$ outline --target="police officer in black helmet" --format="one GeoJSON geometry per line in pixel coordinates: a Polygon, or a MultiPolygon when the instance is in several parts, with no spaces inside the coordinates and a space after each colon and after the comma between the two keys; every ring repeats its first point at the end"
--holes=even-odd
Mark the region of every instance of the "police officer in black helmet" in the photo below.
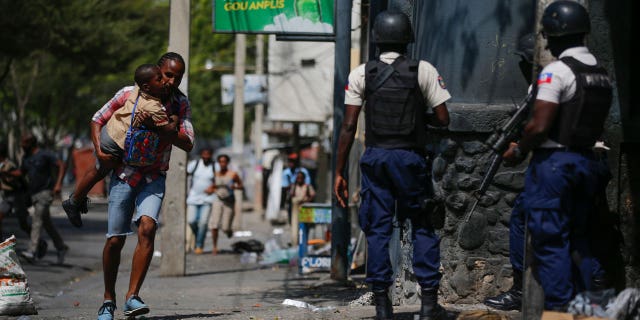
{"type": "Polygon", "coordinates": [[[426,215],[423,204],[429,196],[428,187],[430,183],[426,161],[424,155],[426,125],[445,126],[450,122],[445,102],[450,99],[450,95],[436,69],[426,61],[417,61],[406,57],[407,44],[414,41],[409,17],[401,13],[385,11],[379,14],[374,21],[373,39],[380,53],[378,58],[356,68],[350,73],[345,95],[345,115],[339,137],[334,193],[339,204],[344,207],[348,198],[346,177],[342,176],[355,134],[358,116],[366,100],[365,121],[365,141],[366,149],[360,161],[362,172],[361,205],[359,215],[359,223],[366,235],[368,246],[366,281],[371,284],[375,296],[376,310],[376,319],[391,319],[393,315],[392,306],[388,296],[388,288],[393,282],[389,246],[393,228],[392,221],[397,208],[398,219],[411,218],[413,227],[412,238],[414,242],[413,264],[416,277],[421,286],[422,300],[420,319],[447,319],[452,316],[437,303],[438,288],[441,275],[439,271],[440,263],[439,240],[431,225],[424,219],[426,215]],[[428,108],[432,109],[431,116],[427,118],[428,108]]]}
{"type": "Polygon", "coordinates": [[[531,235],[536,277],[540,282],[545,294],[545,310],[564,310],[576,292],[591,290],[594,286],[593,279],[602,277],[604,272],[598,261],[592,255],[586,233],[590,215],[595,206],[593,202],[608,170],[593,149],[594,144],[601,136],[612,98],[611,82],[605,71],[584,45],[584,37],[590,30],[589,16],[585,8],[575,1],[555,1],[546,7],[542,18],[543,34],[547,39],[549,51],[560,60],[551,63],[542,70],[537,80],[537,92],[531,118],[526,125],[520,142],[511,146],[503,156],[507,165],[513,165],[523,160],[528,152],[533,152],[525,180],[524,201],[527,218],[527,227],[531,235]]]}

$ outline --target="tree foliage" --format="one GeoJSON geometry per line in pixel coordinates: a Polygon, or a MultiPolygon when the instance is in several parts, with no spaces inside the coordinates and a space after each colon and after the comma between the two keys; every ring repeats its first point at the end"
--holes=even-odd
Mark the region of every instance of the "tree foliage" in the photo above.
{"type": "Polygon", "coordinates": [[[35,131],[42,135],[45,143],[53,142],[65,133],[88,133],[88,125],[91,115],[121,87],[133,82],[133,72],[138,64],[145,62],[155,62],[166,47],[168,35],[168,1],[137,0],[120,0],[116,1],[96,0],[71,1],[55,0],[40,0],[20,1],[0,0],[0,41],[4,44],[0,49],[0,109],[4,116],[0,122],[0,133],[17,136],[21,132],[19,125],[24,125],[24,130],[35,131]]]}
{"type": "MultiPolygon", "coordinates": [[[[221,139],[230,134],[232,126],[233,110],[232,105],[221,105],[221,89],[220,80],[222,75],[233,73],[233,68],[235,49],[234,34],[213,33],[212,4],[211,0],[192,0],[191,42],[189,85],[189,98],[191,102],[193,114],[193,123],[199,139],[221,139]],[[213,70],[208,70],[204,67],[208,59],[214,64],[213,70]]],[[[255,36],[247,36],[247,65],[252,67],[255,60],[255,36]]],[[[247,109],[247,120],[251,119],[251,111],[247,109]]],[[[245,121],[246,125],[251,122],[245,121]]]]}
{"type": "MultiPolygon", "coordinates": [[[[32,0],[26,1],[0,0],[0,113],[0,134],[17,138],[24,130],[37,132],[48,145],[67,133],[76,136],[88,135],[90,117],[122,87],[133,83],[133,72],[140,63],[154,63],[167,48],[169,25],[169,0],[32,0]]],[[[234,37],[230,34],[213,34],[212,29],[212,0],[191,0],[191,21],[189,96],[192,106],[194,126],[199,140],[221,139],[232,130],[232,107],[221,105],[220,77],[225,73],[232,73],[232,67],[227,71],[210,71],[203,68],[208,59],[220,66],[233,66],[234,54],[234,37]]],[[[253,63],[255,37],[249,37],[247,57],[249,65],[253,63]]]]}
{"type": "Polygon", "coordinates": [[[192,14],[191,29],[191,47],[189,83],[189,97],[192,107],[194,129],[196,130],[199,139],[204,138],[221,138],[231,129],[232,115],[232,108],[221,104],[220,76],[224,73],[214,70],[207,70],[204,64],[209,60],[218,66],[233,65],[234,53],[234,36],[229,34],[213,34],[212,29],[212,13],[211,0],[193,0],[191,10],[192,14]]]}

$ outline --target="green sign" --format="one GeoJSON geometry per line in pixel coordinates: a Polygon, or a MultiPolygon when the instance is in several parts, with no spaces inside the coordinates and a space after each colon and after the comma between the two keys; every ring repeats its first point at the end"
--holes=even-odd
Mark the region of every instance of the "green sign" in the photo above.
{"type": "Polygon", "coordinates": [[[213,0],[213,32],[242,33],[300,34],[323,35],[334,35],[334,0],[213,0]]]}

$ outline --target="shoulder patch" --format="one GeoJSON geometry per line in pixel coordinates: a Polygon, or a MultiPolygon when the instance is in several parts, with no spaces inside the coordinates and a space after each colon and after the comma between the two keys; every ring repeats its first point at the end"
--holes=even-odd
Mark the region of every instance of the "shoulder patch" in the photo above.
{"type": "Polygon", "coordinates": [[[438,78],[437,79],[439,84],[442,89],[446,89],[446,85],[443,78],[441,77],[443,76],[438,76],[438,78]]]}
{"type": "Polygon", "coordinates": [[[549,85],[552,81],[553,73],[541,73],[538,78],[537,84],[540,85],[540,84],[549,83],[549,85]]]}

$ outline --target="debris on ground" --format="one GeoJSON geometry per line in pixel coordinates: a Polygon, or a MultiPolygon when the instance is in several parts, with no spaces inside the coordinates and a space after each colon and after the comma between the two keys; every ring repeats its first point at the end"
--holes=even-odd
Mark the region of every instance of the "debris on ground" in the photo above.
{"type": "Polygon", "coordinates": [[[244,241],[240,241],[236,242],[231,245],[235,253],[251,252],[258,253],[262,253],[265,249],[264,245],[261,241],[254,239],[249,239],[251,240],[244,241]]]}
{"type": "Polygon", "coordinates": [[[349,304],[350,307],[363,306],[370,306],[374,304],[374,297],[373,292],[370,291],[365,293],[361,296],[355,300],[351,301],[349,304]]]}
{"type": "Polygon", "coordinates": [[[335,308],[330,306],[324,307],[318,307],[307,303],[302,301],[289,299],[285,299],[282,304],[285,305],[297,307],[299,308],[311,310],[313,312],[318,312],[334,310],[335,308]]]}
{"type": "Polygon", "coordinates": [[[26,274],[21,266],[20,261],[15,251],[16,241],[16,237],[13,235],[0,244],[0,315],[28,315],[37,314],[35,305],[31,297],[26,274]]]}

